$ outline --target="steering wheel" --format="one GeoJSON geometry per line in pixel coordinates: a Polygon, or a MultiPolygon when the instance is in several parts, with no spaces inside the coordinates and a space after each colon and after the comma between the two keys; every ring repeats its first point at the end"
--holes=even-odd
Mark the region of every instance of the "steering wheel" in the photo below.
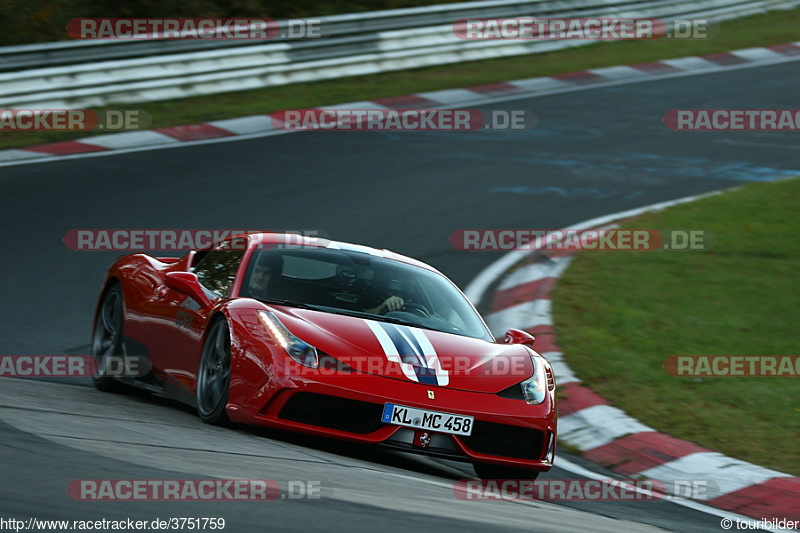
{"type": "Polygon", "coordinates": [[[350,269],[339,267],[337,274],[342,283],[343,287],[348,288],[352,286],[355,282],[357,278],[356,272],[350,269]]]}
{"type": "Polygon", "coordinates": [[[426,308],[419,304],[412,302],[404,302],[404,310],[412,312],[421,316],[424,318],[429,318],[430,314],[426,308]]]}

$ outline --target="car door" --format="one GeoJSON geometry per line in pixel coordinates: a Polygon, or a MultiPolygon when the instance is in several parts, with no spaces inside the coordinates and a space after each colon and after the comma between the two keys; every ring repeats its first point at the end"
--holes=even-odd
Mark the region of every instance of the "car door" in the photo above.
{"type": "MultiPolygon", "coordinates": [[[[168,289],[169,294],[165,295],[165,300],[170,307],[171,325],[173,332],[170,342],[159,358],[163,365],[162,370],[188,390],[193,390],[196,373],[202,348],[203,335],[207,326],[211,308],[201,309],[199,303],[189,296],[168,289]]],[[[234,246],[231,240],[226,240],[216,248],[206,253],[191,270],[197,276],[201,286],[212,303],[212,307],[218,303],[220,299],[230,298],[232,287],[244,255],[244,251],[240,245],[234,246]]]]}

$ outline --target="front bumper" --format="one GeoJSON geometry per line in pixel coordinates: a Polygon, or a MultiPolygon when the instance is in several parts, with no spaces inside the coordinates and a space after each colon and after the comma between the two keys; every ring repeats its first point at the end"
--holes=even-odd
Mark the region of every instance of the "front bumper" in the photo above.
{"type": "Polygon", "coordinates": [[[401,450],[472,462],[481,462],[544,471],[552,467],[556,441],[556,410],[553,390],[541,405],[529,405],[522,400],[503,398],[496,394],[473,392],[403,381],[365,374],[352,373],[340,375],[324,383],[302,379],[288,379],[278,385],[273,381],[269,382],[245,402],[238,404],[228,403],[228,416],[235,422],[266,426],[360,442],[378,444],[401,450]],[[388,402],[424,409],[474,416],[476,422],[470,437],[429,432],[427,446],[420,445],[417,430],[381,422],[382,407],[388,402]],[[427,392],[432,390],[436,399],[430,399],[427,392]]]}

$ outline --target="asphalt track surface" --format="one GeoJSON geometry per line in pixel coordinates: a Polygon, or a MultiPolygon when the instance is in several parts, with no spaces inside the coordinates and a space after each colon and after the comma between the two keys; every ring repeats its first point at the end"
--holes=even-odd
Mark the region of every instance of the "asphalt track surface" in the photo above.
{"type": "MultiPolygon", "coordinates": [[[[555,229],[598,216],[689,195],[800,173],[796,135],[785,133],[682,133],[669,131],[661,121],[667,110],[681,108],[796,108],[800,71],[795,63],[676,78],[503,102],[489,108],[534,110],[540,122],[534,131],[419,133],[313,132],[0,168],[0,244],[3,250],[0,354],[87,353],[93,311],[103,273],[118,253],[69,251],[61,241],[68,230],[94,228],[251,228],[321,230],[336,239],[392,249],[431,263],[463,287],[499,255],[454,251],[447,239],[459,228],[510,228],[555,229]]],[[[209,427],[186,408],[166,400],[98,393],[84,380],[40,381],[0,378],[0,517],[83,520],[109,518],[225,517],[227,531],[337,529],[370,530],[680,531],[719,531],[719,518],[667,502],[463,502],[453,497],[452,483],[474,474],[468,465],[260,429],[209,427]],[[285,488],[287,480],[320,480],[323,498],[317,500],[256,502],[77,502],[67,496],[65,488],[72,479],[176,479],[209,477],[275,479],[285,488]]],[[[541,479],[563,479],[576,477],[557,467],[541,479]]]]}

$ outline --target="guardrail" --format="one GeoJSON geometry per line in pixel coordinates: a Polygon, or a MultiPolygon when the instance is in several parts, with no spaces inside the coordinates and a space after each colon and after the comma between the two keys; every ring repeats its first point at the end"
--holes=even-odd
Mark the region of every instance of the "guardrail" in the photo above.
{"type": "MultiPolygon", "coordinates": [[[[336,37],[449,24],[461,18],[494,17],[510,17],[534,13],[538,16],[556,16],[565,12],[564,4],[573,4],[569,9],[574,14],[585,12],[596,15],[598,5],[597,0],[587,5],[582,1],[518,0],[494,0],[457,4],[435,5],[417,8],[390,10],[322,17],[331,36],[336,37]]],[[[0,72],[15,70],[50,67],[83,62],[140,57],[186,52],[211,50],[216,48],[237,47],[254,44],[240,41],[167,40],[147,41],[80,40],[7,47],[0,49],[0,72]]],[[[652,0],[613,0],[607,3],[620,7],[626,5],[653,4],[652,0]]]]}
{"type": "Polygon", "coordinates": [[[588,44],[594,41],[556,40],[500,40],[472,41],[459,39],[453,32],[453,24],[457,19],[524,16],[545,17],[612,17],[678,19],[705,18],[718,21],[800,5],[800,0],[585,0],[534,1],[505,0],[501,2],[476,2],[325,17],[328,38],[263,43],[233,41],[76,41],[0,48],[0,69],[25,68],[3,73],[0,79],[0,108],[59,108],[100,107],[108,104],[163,100],[445,64],[517,55],[539,53],[588,44]]]}

